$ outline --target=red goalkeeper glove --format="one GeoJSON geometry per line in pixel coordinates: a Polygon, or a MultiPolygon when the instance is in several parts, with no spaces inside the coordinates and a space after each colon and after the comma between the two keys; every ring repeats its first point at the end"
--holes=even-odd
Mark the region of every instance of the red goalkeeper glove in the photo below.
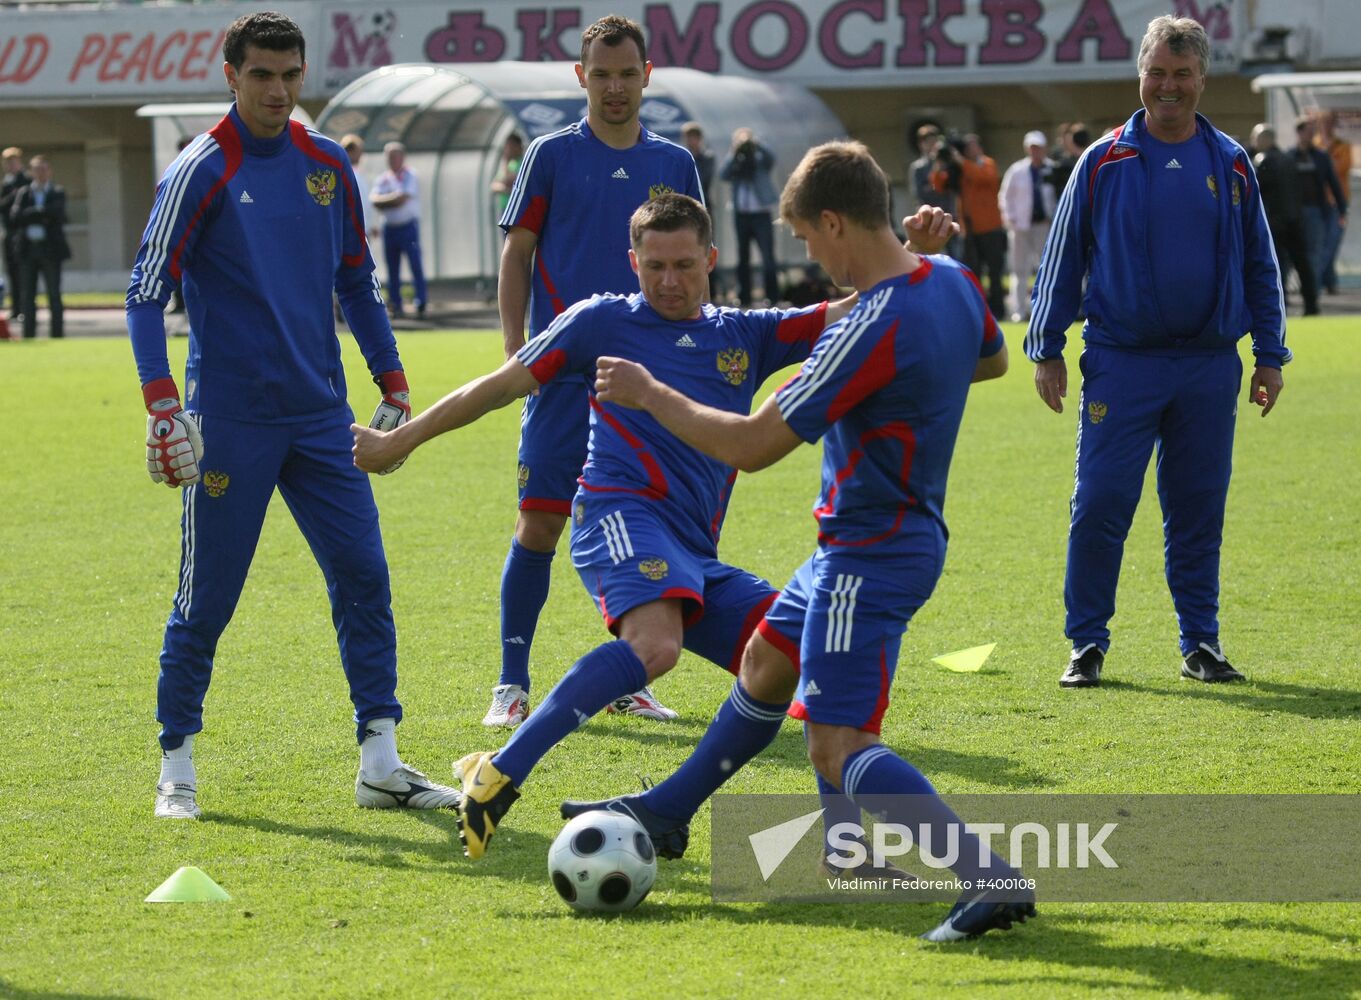
{"type": "Polygon", "coordinates": [[[165,483],[172,488],[192,485],[199,481],[204,447],[199,429],[193,418],[182,409],[176,384],[172,378],[167,377],[150,382],[143,386],[144,399],[149,416],[147,426],[147,469],[153,481],[165,483]]]}
{"type": "MultiPolygon", "coordinates": [[[[370,420],[369,427],[383,431],[393,431],[411,418],[411,407],[409,401],[409,388],[404,372],[399,369],[376,375],[373,380],[383,393],[383,397],[370,420]]],[[[398,470],[406,459],[402,459],[391,466],[380,471],[378,475],[386,475],[398,470]]]]}

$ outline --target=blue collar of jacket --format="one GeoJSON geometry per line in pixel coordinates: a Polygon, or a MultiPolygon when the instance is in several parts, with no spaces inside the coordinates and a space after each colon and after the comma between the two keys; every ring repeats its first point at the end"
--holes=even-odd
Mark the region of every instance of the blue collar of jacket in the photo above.
{"type": "Polygon", "coordinates": [[[293,144],[290,136],[291,124],[287,124],[278,136],[267,138],[256,137],[249,130],[240,116],[237,106],[234,102],[227,116],[238,134],[243,152],[249,155],[265,157],[275,156],[293,144]]]}

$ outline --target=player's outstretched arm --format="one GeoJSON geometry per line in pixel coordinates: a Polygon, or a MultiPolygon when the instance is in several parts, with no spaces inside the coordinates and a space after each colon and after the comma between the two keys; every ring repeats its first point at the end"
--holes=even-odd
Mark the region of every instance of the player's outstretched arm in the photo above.
{"type": "Polygon", "coordinates": [[[350,426],[355,440],[353,451],[355,466],[366,472],[375,473],[400,463],[422,443],[441,434],[473,422],[488,412],[505,406],[537,389],[539,383],[523,364],[513,357],[495,371],[472,381],[455,390],[418,416],[390,431],[381,431],[357,423],[350,426]]]}
{"type": "Polygon", "coordinates": [[[990,356],[979,360],[971,380],[974,383],[998,378],[1005,374],[1009,367],[1007,347],[1004,343],[998,351],[990,356]]]}
{"type": "Polygon", "coordinates": [[[772,396],[755,414],[745,415],[715,409],[696,402],[653,378],[645,367],[624,359],[602,356],[597,360],[596,390],[599,401],[647,411],[672,433],[694,448],[741,471],[756,471],[773,464],[800,444],[801,440],[785,423],[772,396]]]}

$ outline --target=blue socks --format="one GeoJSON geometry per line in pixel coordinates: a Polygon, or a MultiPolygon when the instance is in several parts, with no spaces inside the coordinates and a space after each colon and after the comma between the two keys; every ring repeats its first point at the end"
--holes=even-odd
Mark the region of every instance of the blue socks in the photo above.
{"type": "Polygon", "coordinates": [[[516,730],[505,747],[491,761],[518,788],[545,753],[616,699],[641,689],[647,682],[646,668],[627,642],[616,640],[595,648],[576,662],[568,672],[550,691],[544,700],[516,730]]]}
{"type": "Polygon", "coordinates": [[[916,838],[924,827],[929,840],[929,853],[932,857],[945,858],[950,844],[949,824],[957,824],[957,857],[949,866],[961,879],[976,883],[981,878],[1005,878],[1015,874],[1014,869],[993,852],[989,868],[980,866],[980,843],[977,836],[964,830],[964,823],[935,792],[931,784],[920,771],[881,743],[850,754],[843,765],[842,790],[868,813],[883,813],[888,821],[909,826],[916,838]]]}
{"type": "Polygon", "coordinates": [[[499,684],[517,684],[527,691],[530,687],[529,662],[530,650],[541,611],[549,592],[552,562],[556,552],[540,552],[528,549],[513,538],[503,569],[500,598],[501,614],[502,664],[499,684]]]}
{"type": "Polygon", "coordinates": [[[734,773],[774,741],[790,704],[773,704],[756,700],[736,681],[726,702],[722,705],[694,751],[670,777],[642,794],[639,800],[654,813],[687,823],[701,805],[734,773]]]}
{"type": "Polygon", "coordinates": [[[848,796],[839,791],[819,773],[814,770],[821,805],[824,809],[823,820],[825,854],[835,853],[837,849],[831,845],[829,837],[831,830],[839,824],[844,823],[859,825],[861,821],[861,810],[848,796]]]}

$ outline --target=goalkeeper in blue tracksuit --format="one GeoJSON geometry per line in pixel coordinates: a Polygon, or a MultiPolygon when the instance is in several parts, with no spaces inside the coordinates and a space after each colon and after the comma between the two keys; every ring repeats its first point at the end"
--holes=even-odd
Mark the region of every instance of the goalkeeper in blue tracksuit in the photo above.
{"type": "Polygon", "coordinates": [[[1248,399],[1269,413],[1283,385],[1281,366],[1291,358],[1284,341],[1284,302],[1278,269],[1255,175],[1244,149],[1196,112],[1210,52],[1204,30],[1195,20],[1165,16],[1151,21],[1138,57],[1142,110],[1086,150],[1060,199],[1035,286],[1025,352],[1036,364],[1035,386],[1045,403],[1060,413],[1066,389],[1065,332],[1081,306],[1085,321],[1076,470],[1065,585],[1066,631],[1073,650],[1059,684],[1072,688],[1097,686],[1107,648],[1123,546],[1141,491],[1150,455],[1156,446],[1158,491],[1164,518],[1166,575],[1179,621],[1183,677],[1210,682],[1243,680],[1220,648],[1218,614],[1219,559],[1242,367],[1235,345],[1250,332],[1255,360],[1248,399]]]}
{"type": "Polygon", "coordinates": [[[226,117],[184,149],[162,178],[136,260],[126,300],[128,325],[148,413],[147,467],[153,479],[184,490],[180,580],[161,648],[158,700],[162,762],[154,815],[165,818],[199,817],[193,750],[218,640],[236,607],[271,496],[277,486],[322,569],[354,710],[361,760],[355,795],[361,807],[451,807],[459,794],[401,763],[393,734],[402,712],[396,697],[396,645],[388,575],[376,508],[367,477],[352,466],[349,406],[332,308],[333,290],[383,396],[373,425],[393,427],[410,416],[407,386],[365,238],[361,201],[348,157],[335,142],[289,119],[305,77],[305,43],[297,24],[281,14],[259,13],[235,20],[224,37],[224,73],[237,100],[226,117]],[[176,287],[182,287],[191,327],[184,402],[169,369],[162,310],[176,287]]]}

